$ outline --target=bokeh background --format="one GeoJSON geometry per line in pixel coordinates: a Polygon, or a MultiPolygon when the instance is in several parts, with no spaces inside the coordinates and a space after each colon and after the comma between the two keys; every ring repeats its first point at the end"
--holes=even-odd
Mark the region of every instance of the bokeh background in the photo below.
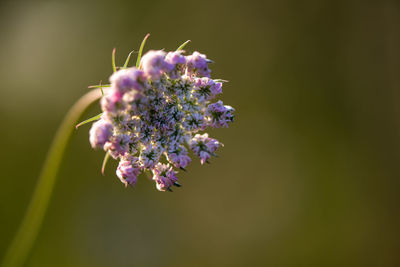
{"type": "MultiPolygon", "coordinates": [[[[236,122],[228,129],[211,130],[210,134],[226,144],[209,166],[202,166],[196,159],[185,173],[179,174],[183,187],[172,193],[159,193],[152,183],[142,176],[135,189],[125,188],[114,175],[115,161],[108,165],[105,178],[99,172],[104,153],[90,149],[87,124],[75,132],[66,153],[45,220],[26,266],[400,266],[400,181],[400,5],[398,1],[317,0],[245,1],[224,0],[220,1],[39,1],[3,0],[0,4],[0,148],[0,258],[2,257],[24,214],[53,135],[69,107],[88,90],[86,86],[107,80],[111,70],[111,50],[116,47],[119,65],[131,50],[137,50],[144,35],[151,32],[146,48],[172,50],[187,39],[192,40],[186,50],[203,52],[216,62],[212,67],[214,77],[230,80],[224,87],[223,101],[237,109],[236,122]]],[[[99,112],[99,106],[95,105],[84,115],[85,119],[99,112]]]]}

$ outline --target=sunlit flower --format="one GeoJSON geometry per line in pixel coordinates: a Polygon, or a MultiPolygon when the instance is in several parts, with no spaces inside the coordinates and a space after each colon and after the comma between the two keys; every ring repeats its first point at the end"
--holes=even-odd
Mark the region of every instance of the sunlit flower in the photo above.
{"type": "Polygon", "coordinates": [[[191,162],[187,148],[188,146],[200,159],[201,164],[208,162],[212,156],[216,156],[215,152],[222,144],[216,140],[209,137],[207,133],[198,134],[208,127],[227,127],[229,122],[233,121],[234,111],[232,107],[223,105],[222,101],[211,103],[213,99],[222,93],[222,82],[210,78],[210,72],[208,65],[211,61],[197,51],[186,57],[182,51],[168,52],[151,50],[144,55],[140,61],[140,67],[123,68],[113,73],[110,78],[110,87],[105,93],[101,100],[101,106],[103,113],[100,120],[94,123],[90,131],[90,142],[93,148],[102,148],[114,158],[120,160],[116,173],[123,184],[134,186],[140,173],[147,171],[152,172],[157,189],[161,191],[172,191],[171,186],[179,186],[174,168],[185,170],[191,162]],[[160,163],[167,160],[169,164],[160,163]]]}

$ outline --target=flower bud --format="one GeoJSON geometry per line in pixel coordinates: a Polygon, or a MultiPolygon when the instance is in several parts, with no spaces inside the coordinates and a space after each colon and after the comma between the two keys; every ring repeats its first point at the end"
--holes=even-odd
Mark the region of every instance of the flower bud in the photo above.
{"type": "Polygon", "coordinates": [[[94,123],[93,123],[89,133],[90,137],[90,139],[89,137],[90,143],[93,148],[99,148],[104,146],[105,144],[110,138],[112,134],[113,126],[108,122],[102,119],[101,119],[94,123]]]}

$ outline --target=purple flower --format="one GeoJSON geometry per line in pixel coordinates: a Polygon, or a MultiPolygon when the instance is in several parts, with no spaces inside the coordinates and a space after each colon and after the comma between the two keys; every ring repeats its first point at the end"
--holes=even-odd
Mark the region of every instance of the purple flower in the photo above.
{"type": "Polygon", "coordinates": [[[205,115],[207,116],[209,126],[218,128],[221,127],[228,127],[228,123],[233,122],[234,117],[233,112],[234,114],[234,109],[230,106],[225,105],[224,106],[222,101],[218,101],[218,102],[211,104],[208,105],[205,115]]]}
{"type": "Polygon", "coordinates": [[[196,132],[199,130],[203,129],[204,125],[204,117],[202,114],[193,112],[193,113],[187,115],[183,124],[187,130],[191,131],[196,132]]]}
{"type": "Polygon", "coordinates": [[[102,119],[101,119],[94,123],[93,124],[89,132],[90,138],[89,137],[90,143],[93,148],[99,148],[104,146],[105,144],[110,138],[112,134],[113,126],[108,122],[102,119]]]}
{"type": "Polygon", "coordinates": [[[200,157],[201,163],[202,164],[203,164],[208,161],[208,160],[211,156],[215,156],[215,151],[216,151],[218,147],[222,145],[220,142],[215,139],[211,138],[209,138],[207,133],[206,133],[202,135],[198,134],[195,135],[190,142],[190,146],[192,150],[196,155],[200,157]]]}
{"type": "Polygon", "coordinates": [[[210,77],[211,70],[208,67],[208,63],[209,61],[204,54],[200,54],[200,53],[196,51],[191,55],[186,57],[188,70],[191,74],[197,75],[201,77],[210,77]]]}
{"type": "Polygon", "coordinates": [[[154,50],[150,50],[142,57],[141,61],[141,65],[144,72],[149,78],[153,80],[157,80],[161,77],[164,72],[172,70],[174,66],[171,64],[165,61],[165,57],[166,53],[165,52],[160,50],[156,51],[154,50]]]}
{"type": "Polygon", "coordinates": [[[139,91],[143,90],[144,84],[146,80],[144,73],[144,72],[133,67],[134,68],[124,69],[120,70],[116,72],[110,77],[110,81],[114,88],[118,89],[120,92],[124,93],[132,89],[139,91]]]}
{"type": "Polygon", "coordinates": [[[129,152],[129,144],[131,139],[128,135],[124,134],[118,134],[120,135],[115,135],[111,137],[109,141],[106,142],[104,146],[104,150],[109,152],[111,156],[115,159],[124,155],[129,152]]]}
{"type": "Polygon", "coordinates": [[[129,157],[126,159],[121,159],[117,168],[116,173],[121,182],[125,184],[125,186],[129,186],[127,185],[133,186],[135,185],[137,181],[137,177],[141,172],[141,167],[139,166],[138,159],[135,157],[129,157]]]}
{"type": "Polygon", "coordinates": [[[142,150],[140,154],[139,159],[144,168],[152,169],[157,163],[158,162],[161,155],[160,147],[149,145],[144,149],[142,150]]]}
{"type": "Polygon", "coordinates": [[[119,109],[122,108],[122,103],[123,93],[115,87],[111,87],[108,91],[107,89],[105,96],[101,99],[101,106],[103,111],[106,112],[115,112],[119,109]]]}
{"type": "Polygon", "coordinates": [[[214,98],[217,94],[221,94],[222,92],[222,83],[215,83],[212,79],[205,77],[201,78],[199,78],[195,79],[195,84],[194,82],[195,88],[195,92],[197,96],[200,101],[208,101],[214,98]]]}
{"type": "Polygon", "coordinates": [[[169,188],[174,185],[179,186],[178,182],[177,184],[178,179],[175,172],[172,167],[168,164],[157,163],[157,165],[153,168],[152,173],[153,171],[153,179],[156,183],[156,186],[159,191],[167,191],[165,190],[173,191],[169,188]]]}
{"type": "Polygon", "coordinates": [[[191,160],[192,159],[188,156],[188,152],[187,149],[183,146],[176,146],[174,147],[168,151],[167,156],[168,161],[176,167],[179,168],[183,168],[183,169],[190,164],[191,160]]]}
{"type": "Polygon", "coordinates": [[[182,65],[186,63],[186,59],[185,56],[183,56],[181,51],[173,51],[175,52],[171,52],[167,53],[165,60],[169,63],[174,65],[181,64],[183,64],[182,65]]]}
{"type": "Polygon", "coordinates": [[[90,143],[94,148],[101,147],[115,159],[120,161],[116,172],[121,182],[127,185],[135,185],[139,174],[143,171],[151,171],[158,190],[163,191],[169,190],[172,185],[179,186],[174,168],[185,168],[192,162],[187,150],[188,146],[199,157],[202,164],[208,160],[222,144],[216,140],[208,137],[208,133],[200,134],[194,134],[209,127],[227,127],[229,122],[233,121],[234,108],[225,105],[220,101],[211,104],[210,100],[222,93],[222,83],[216,82],[210,78],[209,61],[205,55],[195,52],[191,55],[185,57],[183,51],[167,52],[153,50],[146,53],[141,59],[139,69],[133,67],[116,71],[110,78],[111,86],[105,93],[101,100],[102,116],[98,122],[94,123],[90,131],[90,143]],[[170,164],[162,164],[162,160],[167,160],[170,164]]]}
{"type": "Polygon", "coordinates": [[[182,55],[182,51],[177,51],[173,52],[168,52],[164,60],[172,66],[169,68],[167,73],[171,80],[172,79],[176,79],[180,78],[184,71],[184,64],[186,64],[186,57],[182,55]]]}

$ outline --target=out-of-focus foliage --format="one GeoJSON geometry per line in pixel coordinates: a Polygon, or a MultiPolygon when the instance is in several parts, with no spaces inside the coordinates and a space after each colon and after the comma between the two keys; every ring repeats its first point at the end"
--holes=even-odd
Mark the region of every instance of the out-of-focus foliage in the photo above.
{"type": "MultiPolygon", "coordinates": [[[[110,161],[105,178],[99,174],[104,153],[91,151],[88,139],[88,125],[82,126],[76,133],[67,152],[43,227],[26,266],[367,266],[395,266],[400,264],[399,250],[400,142],[400,6],[397,1],[294,1],[67,1],[9,1],[0,2],[0,143],[1,147],[0,204],[0,257],[2,257],[25,211],[47,150],[56,128],[69,107],[88,90],[86,86],[107,80],[111,73],[110,52],[117,47],[117,64],[122,65],[130,50],[137,51],[144,34],[152,33],[145,48],[173,50],[187,39],[193,40],[184,48],[190,52],[199,50],[218,63],[212,67],[214,77],[230,80],[224,87],[223,101],[235,107],[237,118],[228,131],[217,129],[209,133],[225,144],[211,164],[200,169],[200,162],[192,162],[188,173],[180,172],[180,179],[185,189],[172,193],[158,193],[144,175],[134,189],[123,187],[113,172],[116,163],[110,161]]],[[[97,115],[101,109],[95,105],[85,117],[97,115]]]]}

